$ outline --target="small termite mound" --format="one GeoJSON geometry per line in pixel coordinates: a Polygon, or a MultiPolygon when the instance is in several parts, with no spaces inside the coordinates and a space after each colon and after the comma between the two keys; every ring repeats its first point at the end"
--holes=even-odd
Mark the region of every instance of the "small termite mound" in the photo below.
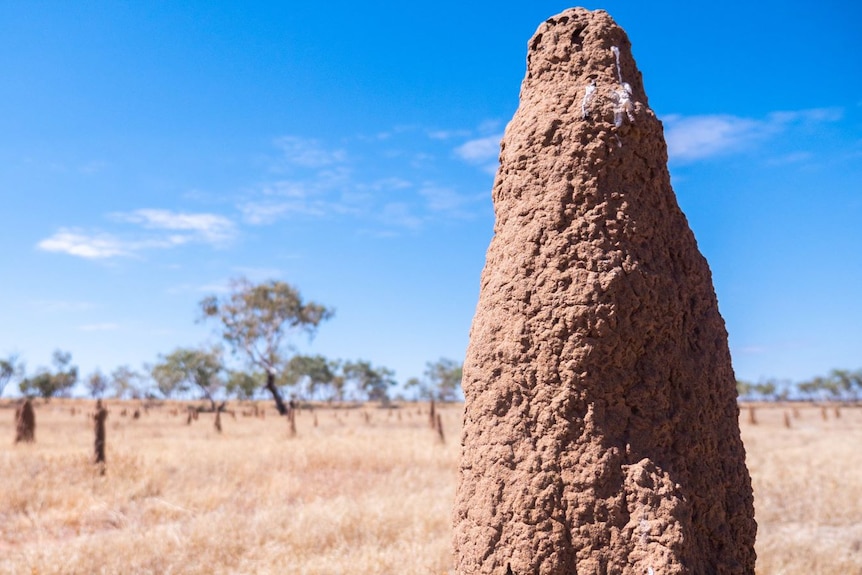
{"type": "Polygon", "coordinates": [[[93,414],[95,439],[94,442],[94,462],[99,468],[100,475],[105,475],[106,459],[106,420],[108,416],[108,411],[103,405],[100,398],[96,404],[95,414],[93,414]]]}
{"type": "Polygon", "coordinates": [[[441,444],[445,443],[445,436],[444,431],[441,414],[438,412],[436,415],[436,430],[438,439],[441,444]]]}

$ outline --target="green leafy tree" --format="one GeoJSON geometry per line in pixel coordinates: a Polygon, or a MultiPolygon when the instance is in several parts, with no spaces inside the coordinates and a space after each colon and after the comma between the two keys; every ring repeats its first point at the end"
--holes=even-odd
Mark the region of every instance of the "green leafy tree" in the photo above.
{"type": "Polygon", "coordinates": [[[221,350],[217,348],[206,349],[178,348],[166,356],[160,356],[160,361],[151,367],[151,375],[156,382],[158,388],[166,397],[170,397],[173,393],[186,391],[193,386],[197,387],[211,404],[213,410],[218,409],[213,396],[224,384],[219,376],[223,369],[221,350]]]}
{"type": "Polygon", "coordinates": [[[329,391],[328,397],[332,398],[337,392],[336,381],[340,379],[338,374],[339,366],[338,362],[331,361],[320,355],[309,356],[305,355],[295,355],[287,363],[280,381],[286,385],[298,389],[301,395],[311,400],[319,393],[329,391]]]}
{"type": "Polygon", "coordinates": [[[368,400],[386,402],[389,398],[389,388],[395,385],[394,372],[386,367],[374,367],[370,362],[363,360],[345,362],[342,366],[342,371],[345,381],[350,384],[361,394],[365,395],[368,400]]]}
{"type": "Polygon", "coordinates": [[[244,371],[229,371],[225,386],[225,390],[228,395],[234,396],[242,400],[252,399],[257,391],[262,387],[265,381],[265,375],[258,372],[252,373],[248,373],[244,371]]]}
{"type": "Polygon", "coordinates": [[[774,399],[777,389],[776,381],[771,380],[767,380],[756,383],[752,387],[753,391],[762,399],[768,401],[774,399]]]}
{"type": "Polygon", "coordinates": [[[853,396],[854,400],[858,400],[860,394],[862,394],[862,369],[852,372],[851,377],[854,387],[853,396]]]}
{"type": "Polygon", "coordinates": [[[820,391],[821,387],[822,378],[815,378],[813,379],[797,383],[797,388],[800,393],[809,399],[814,399],[818,392],[820,391]]]}
{"type": "Polygon", "coordinates": [[[462,364],[450,359],[445,358],[441,358],[434,362],[428,362],[424,373],[427,385],[432,398],[439,401],[453,401],[457,398],[458,392],[461,388],[462,374],[462,364]]]}
{"type": "Polygon", "coordinates": [[[108,378],[98,369],[87,377],[86,384],[89,393],[92,398],[101,398],[108,389],[110,382],[108,378]]]}
{"type": "Polygon", "coordinates": [[[263,370],[266,375],[265,388],[270,392],[281,415],[287,414],[288,407],[283,400],[276,384],[277,378],[294,349],[290,344],[290,338],[300,333],[312,338],[321,322],[332,317],[334,311],[318,303],[304,301],[296,288],[284,282],[272,280],[256,285],[243,278],[233,280],[230,294],[221,298],[210,296],[200,302],[201,319],[216,318],[221,324],[221,332],[224,339],[235,353],[244,357],[250,368],[263,370]]]}
{"type": "Polygon", "coordinates": [[[417,392],[419,398],[428,399],[432,398],[429,390],[427,384],[423,383],[419,378],[415,377],[410,377],[404,384],[405,389],[409,390],[416,389],[416,394],[417,392]]]}
{"type": "Polygon", "coordinates": [[[11,355],[4,359],[0,359],[0,396],[1,396],[7,384],[14,379],[23,377],[24,369],[23,364],[19,362],[17,356],[11,355]]]}
{"type": "Polygon", "coordinates": [[[143,379],[140,374],[127,365],[121,365],[114,369],[110,375],[110,386],[113,388],[115,397],[120,398],[132,397],[136,399],[141,397],[142,391],[140,385],[143,379]]]}
{"type": "Polygon", "coordinates": [[[52,362],[56,371],[52,373],[49,369],[40,368],[32,378],[25,378],[19,385],[20,390],[27,396],[38,395],[44,398],[48,398],[67,394],[78,381],[78,367],[71,364],[71,354],[57,349],[52,356],[52,362]]]}
{"type": "Polygon", "coordinates": [[[848,370],[840,369],[834,369],[830,371],[829,378],[832,382],[831,387],[834,387],[839,395],[845,396],[855,400],[857,396],[856,391],[858,373],[852,372],[848,370]]]}

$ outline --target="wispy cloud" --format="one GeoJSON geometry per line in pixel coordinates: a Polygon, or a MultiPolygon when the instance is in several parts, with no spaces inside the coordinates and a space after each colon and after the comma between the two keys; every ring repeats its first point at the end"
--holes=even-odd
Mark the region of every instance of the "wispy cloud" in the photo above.
{"type": "Polygon", "coordinates": [[[104,331],[113,331],[118,330],[120,326],[115,323],[97,323],[95,324],[87,324],[79,326],[78,329],[81,331],[89,332],[104,331]]]}
{"type": "Polygon", "coordinates": [[[475,215],[475,203],[487,200],[487,194],[469,196],[459,193],[453,188],[430,185],[426,185],[419,190],[419,194],[425,201],[425,208],[433,215],[438,215],[458,219],[472,219],[475,215]]]}
{"type": "Polygon", "coordinates": [[[459,146],[455,150],[456,155],[463,160],[473,163],[484,163],[489,160],[497,158],[499,154],[500,143],[504,134],[497,134],[470,140],[459,146]]]}
{"type": "Polygon", "coordinates": [[[495,133],[495,134],[470,140],[455,148],[455,154],[461,159],[469,163],[480,166],[485,172],[493,175],[497,170],[500,145],[503,135],[502,133],[495,133]]]}
{"type": "Polygon", "coordinates": [[[46,313],[61,312],[72,312],[87,311],[95,308],[96,306],[93,302],[83,301],[53,300],[36,300],[31,303],[38,311],[46,313]]]}
{"type": "Polygon", "coordinates": [[[253,225],[270,225],[291,215],[301,215],[315,217],[323,217],[327,212],[324,206],[319,202],[311,202],[299,200],[295,201],[273,201],[250,201],[242,203],[238,207],[242,214],[244,222],[253,225]]]}
{"type": "Polygon", "coordinates": [[[435,140],[447,140],[453,138],[460,138],[467,137],[472,133],[468,130],[459,129],[461,130],[432,130],[427,132],[428,137],[435,140]]]}
{"type": "Polygon", "coordinates": [[[663,118],[669,158],[673,162],[691,162],[721,155],[741,152],[782,133],[794,126],[805,126],[810,127],[821,123],[838,121],[842,116],[842,110],[834,108],[792,111],[783,111],[773,112],[763,119],[746,118],[732,115],[708,115],[692,116],[670,115],[663,118]]]}
{"type": "Polygon", "coordinates": [[[414,213],[408,204],[403,202],[392,202],[383,206],[378,218],[380,222],[391,227],[400,228],[415,231],[422,227],[423,219],[414,213]]]}
{"type": "Polygon", "coordinates": [[[81,165],[78,167],[78,171],[82,174],[89,175],[100,173],[106,169],[108,165],[106,162],[99,160],[94,160],[81,165]]]}
{"type": "Polygon", "coordinates": [[[446,181],[441,163],[462,160],[484,169],[495,171],[501,133],[490,134],[490,128],[499,133],[499,124],[489,124],[473,130],[430,130],[415,126],[397,127],[372,137],[359,137],[335,147],[324,141],[293,136],[285,136],[274,141],[282,155],[280,167],[288,176],[265,180],[243,190],[242,197],[235,205],[244,224],[256,226],[271,225],[281,221],[300,218],[354,222],[357,232],[378,235],[391,235],[421,229],[426,222],[443,218],[470,218],[473,200],[446,181]],[[454,138],[467,139],[471,133],[482,136],[462,143],[452,154],[454,138]]]}
{"type": "Polygon", "coordinates": [[[223,216],[209,213],[187,213],[156,209],[140,209],[132,212],[111,214],[114,219],[141,225],[144,229],[167,230],[189,232],[191,234],[178,237],[174,236],[170,243],[182,244],[190,241],[199,240],[209,243],[222,243],[231,239],[235,234],[235,227],[232,221],[223,216]]]}
{"type": "Polygon", "coordinates": [[[38,242],[37,247],[43,251],[63,253],[87,259],[102,259],[130,255],[130,251],[124,246],[122,241],[108,234],[88,234],[80,230],[62,228],[52,236],[38,242]]]}
{"type": "Polygon", "coordinates": [[[182,284],[171,287],[166,290],[166,293],[171,294],[193,293],[214,294],[222,294],[230,292],[230,284],[229,280],[218,281],[204,284],[182,284]]]}
{"type": "Polygon", "coordinates": [[[763,136],[766,126],[763,122],[727,115],[718,115],[685,117],[673,115],[665,118],[666,130],[665,134],[668,147],[668,155],[671,160],[687,161],[700,159],[736,150],[757,138],[763,136]]]}
{"type": "Polygon", "coordinates": [[[327,149],[318,140],[292,136],[283,136],[275,140],[275,146],[283,153],[276,167],[295,166],[306,168],[319,168],[343,162],[347,156],[346,152],[341,149],[327,149]]]}
{"type": "Polygon", "coordinates": [[[131,231],[125,230],[123,234],[81,230],[77,228],[62,228],[51,236],[38,242],[36,247],[43,251],[61,253],[94,260],[134,256],[148,249],[168,249],[192,243],[202,243],[220,246],[230,241],[236,234],[235,223],[223,216],[205,213],[186,213],[154,209],[141,209],[132,212],[108,214],[108,219],[117,222],[135,224],[149,232],[131,231]]]}

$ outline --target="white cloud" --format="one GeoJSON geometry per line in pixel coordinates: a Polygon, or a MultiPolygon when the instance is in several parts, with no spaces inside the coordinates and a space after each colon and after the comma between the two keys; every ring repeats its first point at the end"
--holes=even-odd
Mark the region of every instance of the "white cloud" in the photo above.
{"type": "Polygon", "coordinates": [[[496,159],[499,155],[500,143],[504,134],[500,133],[489,136],[476,139],[470,140],[455,149],[456,155],[467,162],[485,164],[489,160],[496,159]]]}
{"type": "Polygon", "coordinates": [[[78,230],[62,228],[52,236],[41,241],[36,245],[40,249],[46,251],[64,253],[88,259],[102,259],[114,257],[132,255],[119,239],[107,234],[95,234],[89,235],[78,230]]]}
{"type": "Polygon", "coordinates": [[[665,118],[666,129],[665,134],[670,159],[681,161],[700,159],[736,150],[763,134],[766,125],[760,122],[728,115],[697,116],[687,117],[673,115],[665,118]]]}
{"type": "Polygon", "coordinates": [[[432,139],[439,140],[445,140],[457,137],[459,138],[466,137],[470,135],[470,130],[432,130],[427,132],[427,136],[432,139]]]}
{"type": "Polygon", "coordinates": [[[724,154],[737,153],[748,149],[757,143],[774,137],[790,129],[795,125],[810,127],[821,123],[839,121],[844,113],[840,108],[824,108],[794,111],[780,111],[769,114],[765,119],[761,120],[728,115],[710,115],[692,116],[668,115],[663,120],[665,124],[665,136],[668,147],[669,161],[689,162],[724,154]]]}
{"type": "Polygon", "coordinates": [[[321,147],[320,141],[293,136],[284,136],[275,140],[275,144],[281,151],[283,155],[282,160],[289,165],[307,168],[319,168],[343,162],[346,158],[346,151],[339,149],[332,150],[321,147]]]}
{"type": "Polygon", "coordinates": [[[87,259],[105,259],[124,256],[133,256],[142,251],[149,249],[168,249],[196,242],[218,245],[224,244],[233,238],[236,232],[234,223],[226,217],[213,214],[173,212],[169,210],[143,209],[127,213],[116,213],[108,215],[111,220],[136,224],[147,230],[154,230],[162,233],[136,234],[137,237],[124,237],[99,231],[89,232],[73,228],[62,228],[53,235],[37,243],[37,248],[44,251],[64,253],[87,259]]]}
{"type": "Polygon", "coordinates": [[[778,124],[799,123],[815,123],[832,122],[840,120],[843,116],[843,110],[840,108],[817,108],[797,111],[780,111],[774,112],[769,115],[770,122],[778,124]]]}
{"type": "Polygon", "coordinates": [[[235,227],[232,221],[223,216],[206,213],[185,213],[156,209],[140,209],[132,212],[113,214],[114,219],[138,224],[147,229],[152,229],[182,231],[188,231],[193,233],[192,237],[176,234],[168,236],[165,240],[171,245],[180,245],[196,239],[211,243],[220,243],[230,240],[235,234],[235,227]]]}

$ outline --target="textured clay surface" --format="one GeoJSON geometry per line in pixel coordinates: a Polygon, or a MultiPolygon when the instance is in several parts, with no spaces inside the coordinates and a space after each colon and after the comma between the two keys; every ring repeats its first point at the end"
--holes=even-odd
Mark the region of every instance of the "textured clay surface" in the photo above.
{"type": "Polygon", "coordinates": [[[495,235],[489,247],[464,370],[466,405],[458,494],[454,513],[457,571],[461,574],[753,574],[755,526],[751,485],[739,432],[735,382],[727,342],[708,267],[671,189],[662,125],[651,111],[626,33],[605,12],[571,9],[544,22],[530,41],[519,109],[505,132],[493,194],[496,216],[495,235]]]}

